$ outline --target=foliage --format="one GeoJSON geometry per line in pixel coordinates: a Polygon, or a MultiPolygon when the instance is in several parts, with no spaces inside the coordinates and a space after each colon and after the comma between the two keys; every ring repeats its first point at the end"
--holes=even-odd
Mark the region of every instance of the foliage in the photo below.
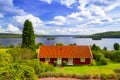
{"type": "Polygon", "coordinates": [[[120,46],[117,42],[116,44],[115,42],[114,47],[115,50],[119,50],[120,46]]]}
{"type": "Polygon", "coordinates": [[[35,37],[32,25],[32,22],[28,20],[27,19],[24,23],[24,26],[22,34],[22,46],[20,47],[24,48],[28,48],[34,51],[35,51],[35,37]]]}
{"type": "Polygon", "coordinates": [[[78,44],[74,43],[72,44],[68,44],[71,46],[76,46],[78,44]]]}
{"type": "Polygon", "coordinates": [[[35,70],[35,72],[38,76],[42,73],[52,71],[54,70],[54,67],[53,66],[48,64],[49,63],[43,63],[38,60],[40,59],[33,59],[31,60],[24,60],[20,61],[20,64],[27,65],[31,67],[35,70]]]}
{"type": "Polygon", "coordinates": [[[20,49],[22,48],[13,48],[15,49],[12,48],[8,50],[7,53],[11,54],[11,55],[15,61],[19,61],[23,59],[32,59],[34,54],[31,50],[24,48],[20,49]]]}
{"type": "Polygon", "coordinates": [[[107,47],[104,47],[103,50],[106,51],[107,51],[107,47]]]}
{"type": "Polygon", "coordinates": [[[41,42],[36,44],[36,48],[37,50],[40,46],[45,45],[41,42]]]}
{"type": "Polygon", "coordinates": [[[24,66],[16,63],[12,63],[12,64],[7,65],[9,66],[0,67],[0,77],[1,75],[0,80],[22,80],[20,79],[25,80],[37,80],[38,78],[35,74],[34,69],[29,66],[25,65],[24,66]]]}
{"type": "Polygon", "coordinates": [[[100,59],[101,59],[105,56],[101,53],[96,53],[95,55],[94,53],[94,58],[96,61],[100,61],[100,59]]]}
{"type": "Polygon", "coordinates": [[[2,47],[2,43],[0,43],[0,47],[2,47]]]}
{"type": "Polygon", "coordinates": [[[67,64],[66,60],[65,62],[64,60],[62,63],[62,66],[66,66],[67,64]]]}
{"type": "Polygon", "coordinates": [[[57,61],[54,61],[53,64],[55,68],[58,64],[57,61]]]}
{"type": "Polygon", "coordinates": [[[93,58],[90,65],[91,66],[95,66],[96,64],[96,62],[93,58]]]}
{"type": "Polygon", "coordinates": [[[11,55],[7,53],[0,53],[0,67],[1,67],[8,64],[9,63],[13,62],[11,61],[13,60],[11,55]]]}
{"type": "Polygon", "coordinates": [[[12,44],[8,47],[13,48],[14,48],[14,45],[12,44]]]}
{"type": "Polygon", "coordinates": [[[105,38],[120,38],[120,31],[113,31],[109,32],[97,33],[90,36],[90,37],[94,37],[105,38]]]}
{"type": "Polygon", "coordinates": [[[100,51],[101,50],[99,46],[96,46],[96,44],[93,44],[91,48],[91,50],[100,51]]]}
{"type": "Polygon", "coordinates": [[[63,46],[65,44],[61,43],[56,43],[56,46],[63,46]]]}
{"type": "Polygon", "coordinates": [[[103,58],[101,58],[99,62],[100,62],[101,65],[107,65],[108,63],[108,58],[107,60],[104,56],[103,58]]]}
{"type": "Polygon", "coordinates": [[[120,80],[120,68],[115,69],[114,71],[118,77],[119,80],[120,80]]]}

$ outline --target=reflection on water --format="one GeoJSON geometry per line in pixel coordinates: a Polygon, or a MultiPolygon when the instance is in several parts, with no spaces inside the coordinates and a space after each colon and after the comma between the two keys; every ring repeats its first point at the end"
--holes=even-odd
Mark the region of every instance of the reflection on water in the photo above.
{"type": "MultiPolygon", "coordinates": [[[[120,38],[105,38],[101,40],[93,40],[90,38],[79,38],[65,37],[55,37],[55,40],[47,40],[47,37],[40,37],[36,38],[36,43],[42,42],[43,43],[46,45],[54,45],[52,44],[60,42],[64,44],[64,45],[68,45],[72,43],[76,43],[78,45],[91,45],[95,44],[101,47],[102,48],[106,46],[109,50],[112,50],[113,48],[113,44],[115,43],[119,43],[120,45],[120,38]]],[[[0,42],[3,46],[7,46],[11,44],[17,45],[21,43],[22,41],[22,39],[20,38],[0,38],[0,42]]]]}

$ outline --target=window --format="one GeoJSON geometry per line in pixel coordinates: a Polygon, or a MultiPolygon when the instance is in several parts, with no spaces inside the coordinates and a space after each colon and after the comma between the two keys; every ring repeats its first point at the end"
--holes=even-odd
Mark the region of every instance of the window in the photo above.
{"type": "Polygon", "coordinates": [[[68,60],[67,65],[73,65],[73,58],[68,58],[68,60]]]}
{"type": "Polygon", "coordinates": [[[73,58],[69,58],[68,61],[69,62],[73,62],[73,58]]]}
{"type": "Polygon", "coordinates": [[[81,63],[82,62],[85,62],[85,58],[80,58],[81,63]]]}
{"type": "Polygon", "coordinates": [[[50,62],[50,58],[45,58],[46,63],[47,62],[50,62]]]}

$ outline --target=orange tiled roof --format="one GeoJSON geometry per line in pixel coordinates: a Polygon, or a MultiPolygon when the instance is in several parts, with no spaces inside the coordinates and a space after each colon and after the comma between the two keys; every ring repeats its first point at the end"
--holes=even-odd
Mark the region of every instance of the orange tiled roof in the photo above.
{"type": "Polygon", "coordinates": [[[91,50],[90,50],[89,46],[41,46],[39,49],[38,58],[83,58],[81,57],[87,58],[91,58],[92,56],[91,50]]]}

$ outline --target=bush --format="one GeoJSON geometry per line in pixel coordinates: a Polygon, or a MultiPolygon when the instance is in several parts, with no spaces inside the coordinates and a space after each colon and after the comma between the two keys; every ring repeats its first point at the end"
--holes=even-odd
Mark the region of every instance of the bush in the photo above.
{"type": "Polygon", "coordinates": [[[40,42],[36,44],[36,48],[37,50],[40,46],[44,45],[42,42],[40,42]]]}
{"type": "Polygon", "coordinates": [[[108,63],[108,59],[104,58],[100,59],[100,64],[103,65],[107,65],[108,63]]]}
{"type": "Polygon", "coordinates": [[[58,64],[57,61],[54,61],[53,64],[55,68],[58,64]]]}
{"type": "Polygon", "coordinates": [[[96,64],[96,62],[93,58],[90,65],[91,66],[95,66],[96,64]]]}
{"type": "Polygon", "coordinates": [[[53,71],[54,69],[54,67],[53,66],[48,64],[49,63],[43,63],[38,60],[40,59],[35,59],[31,60],[24,60],[23,62],[23,60],[19,63],[21,64],[30,66],[34,69],[36,74],[39,76],[41,73],[53,71]]]}
{"type": "Polygon", "coordinates": [[[100,61],[100,59],[101,59],[105,56],[101,53],[96,53],[94,56],[94,57],[96,61],[100,61]]]}
{"type": "Polygon", "coordinates": [[[1,67],[0,68],[0,77],[1,75],[0,80],[37,80],[38,78],[35,74],[34,69],[32,67],[25,65],[21,65],[17,63],[13,63],[7,66],[1,67]]]}
{"type": "Polygon", "coordinates": [[[117,76],[115,75],[117,74],[109,74],[108,77],[108,79],[111,79],[118,80],[117,76]]]}
{"type": "Polygon", "coordinates": [[[6,52],[10,54],[11,54],[12,58],[13,56],[14,61],[19,61],[23,59],[32,59],[34,54],[30,49],[22,48],[23,49],[19,48],[13,48],[15,49],[10,49],[6,52]]]}
{"type": "Polygon", "coordinates": [[[116,43],[113,45],[114,49],[115,50],[119,50],[120,46],[118,43],[116,43]]]}
{"type": "Polygon", "coordinates": [[[56,43],[56,46],[63,46],[65,44],[61,43],[56,43]]]}
{"type": "Polygon", "coordinates": [[[13,59],[11,55],[7,53],[0,53],[0,68],[2,66],[6,66],[7,65],[13,61],[13,59]]]}
{"type": "Polygon", "coordinates": [[[62,66],[66,66],[67,64],[66,60],[65,62],[64,60],[62,63],[62,66]]]}
{"type": "Polygon", "coordinates": [[[14,45],[12,44],[8,47],[13,48],[14,48],[14,45]]]}
{"type": "Polygon", "coordinates": [[[116,74],[119,80],[120,80],[120,68],[116,69],[114,71],[116,74]]]}
{"type": "Polygon", "coordinates": [[[100,76],[102,80],[107,80],[107,74],[101,74],[100,76]]]}

